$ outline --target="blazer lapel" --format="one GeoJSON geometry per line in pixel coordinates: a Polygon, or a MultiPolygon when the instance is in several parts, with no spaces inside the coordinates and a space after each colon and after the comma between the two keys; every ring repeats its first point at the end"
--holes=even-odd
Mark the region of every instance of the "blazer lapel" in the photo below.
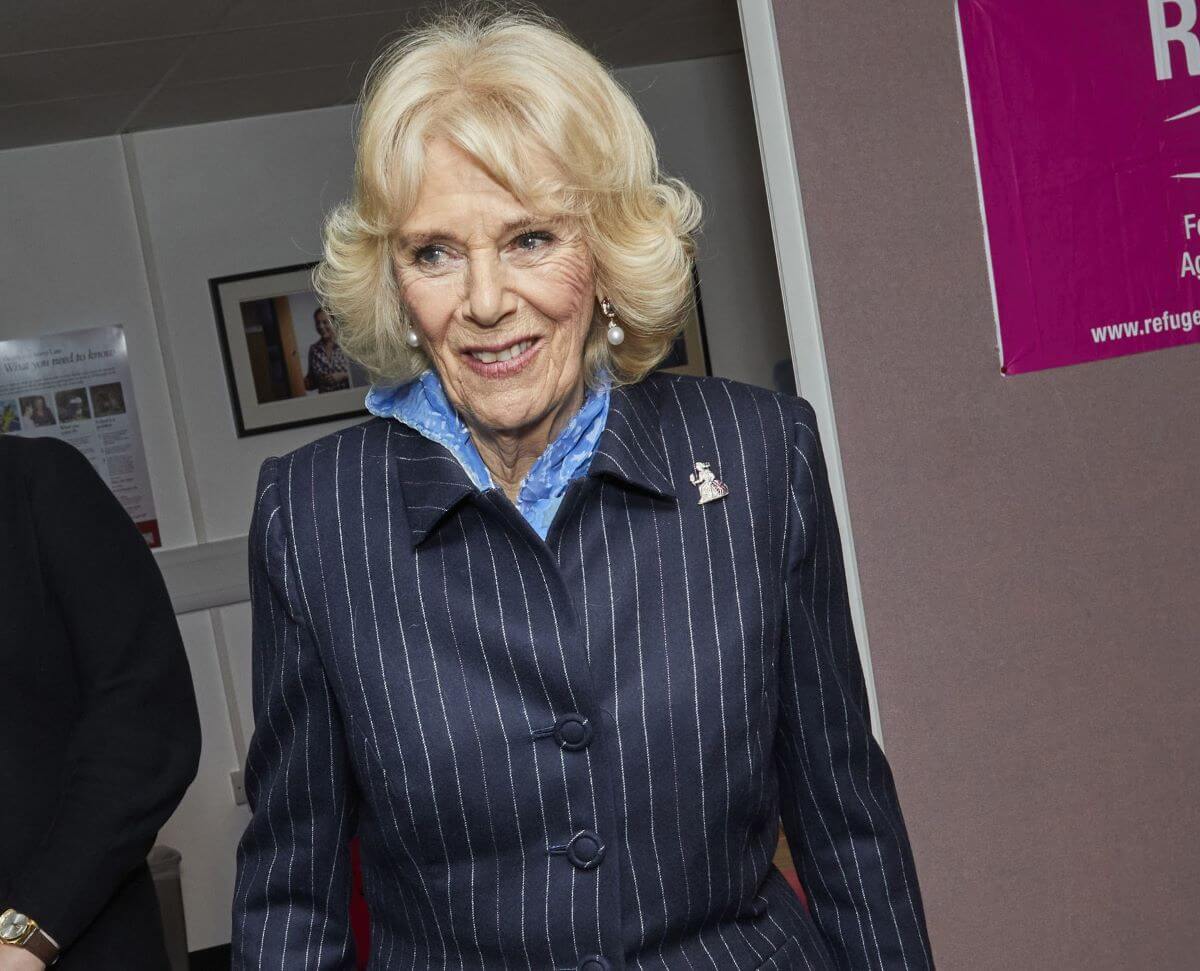
{"type": "Polygon", "coordinates": [[[449,450],[399,422],[395,422],[391,438],[395,461],[414,547],[424,541],[446,515],[468,496],[480,493],[462,466],[449,450]]]}
{"type": "Polygon", "coordinates": [[[588,470],[588,475],[606,477],[632,486],[640,490],[663,498],[674,499],[676,495],[663,447],[658,400],[659,385],[650,378],[637,384],[614,387],[611,393],[608,416],[588,470]]]}

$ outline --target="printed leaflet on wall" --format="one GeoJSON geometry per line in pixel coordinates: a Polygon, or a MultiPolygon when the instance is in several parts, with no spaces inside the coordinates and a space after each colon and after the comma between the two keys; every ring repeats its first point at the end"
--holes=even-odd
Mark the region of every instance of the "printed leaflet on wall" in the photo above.
{"type": "Polygon", "coordinates": [[[121,326],[110,326],[25,339],[0,341],[0,433],[27,436],[55,436],[73,445],[87,457],[131,517],[151,547],[161,546],[161,542],[128,366],[125,337],[121,326]]]}

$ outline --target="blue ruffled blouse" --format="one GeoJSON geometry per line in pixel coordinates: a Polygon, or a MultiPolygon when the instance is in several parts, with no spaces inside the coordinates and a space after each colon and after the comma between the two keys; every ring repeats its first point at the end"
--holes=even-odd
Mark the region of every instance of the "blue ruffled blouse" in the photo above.
{"type": "MultiPolygon", "coordinates": [[[[532,465],[520,487],[515,507],[544,540],[571,479],[585,474],[607,419],[611,382],[605,374],[598,388],[588,390],[580,408],[532,465]]],[[[398,386],[372,386],[364,401],[370,414],[400,421],[451,451],[479,490],[497,488],[465,425],[449,401],[436,371],[428,369],[411,381],[398,386]]]]}

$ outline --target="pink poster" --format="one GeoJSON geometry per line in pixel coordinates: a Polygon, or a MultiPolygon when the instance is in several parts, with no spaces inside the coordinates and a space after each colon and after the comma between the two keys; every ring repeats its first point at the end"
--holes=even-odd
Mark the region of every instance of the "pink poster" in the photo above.
{"type": "Polygon", "coordinates": [[[1195,0],[958,0],[957,12],[983,210],[1003,373],[1015,374],[1200,342],[1200,11],[1195,0]]]}

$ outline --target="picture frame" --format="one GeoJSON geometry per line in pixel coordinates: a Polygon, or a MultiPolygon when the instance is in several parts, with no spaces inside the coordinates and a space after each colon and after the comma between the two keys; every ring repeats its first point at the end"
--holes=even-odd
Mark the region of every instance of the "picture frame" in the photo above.
{"type": "Polygon", "coordinates": [[[697,266],[692,262],[693,298],[685,326],[673,343],[670,351],[656,370],[709,377],[712,373],[700,291],[700,283],[697,266]]]}
{"type": "Polygon", "coordinates": [[[365,371],[344,356],[328,328],[328,320],[312,287],[311,275],[316,263],[312,262],[213,278],[208,280],[235,425],[238,438],[319,423],[368,415],[363,402],[370,383],[365,371]]]}

